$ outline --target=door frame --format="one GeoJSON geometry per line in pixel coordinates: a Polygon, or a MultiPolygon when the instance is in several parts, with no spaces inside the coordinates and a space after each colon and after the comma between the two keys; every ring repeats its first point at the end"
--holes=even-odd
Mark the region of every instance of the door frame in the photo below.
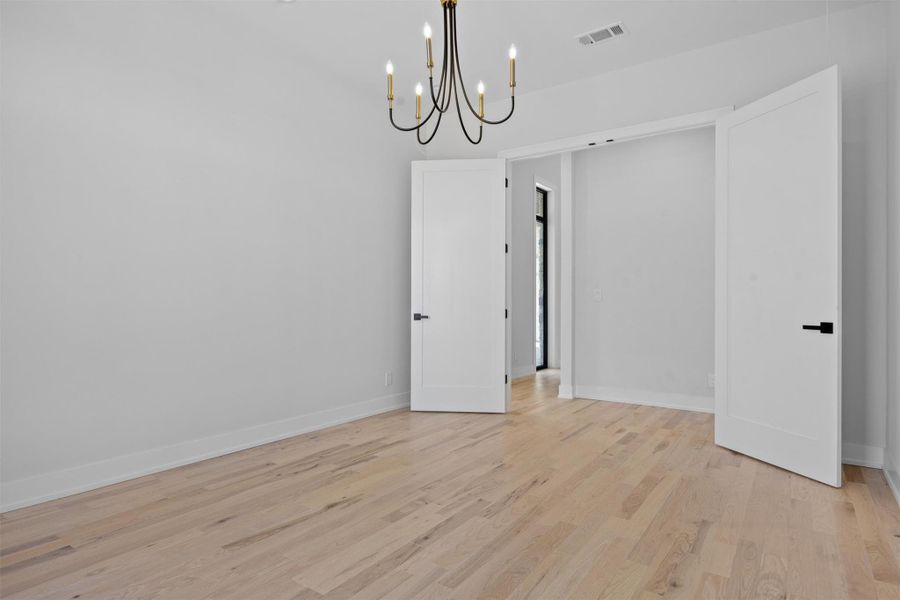
{"type": "MultiPolygon", "coordinates": [[[[559,398],[570,399],[575,398],[574,307],[574,200],[572,160],[573,152],[659,135],[707,127],[715,127],[717,118],[734,111],[734,106],[730,105],[705,111],[677,116],[670,118],[592,132],[545,142],[501,150],[496,157],[506,159],[507,178],[511,177],[511,166],[515,161],[559,154],[561,161],[557,211],[560,221],[560,233],[559,248],[560,255],[559,282],[559,344],[558,353],[560,369],[559,398]]],[[[511,234],[511,188],[507,186],[507,240],[511,234]]],[[[511,356],[511,333],[507,322],[507,362],[511,356]]],[[[507,264],[507,298],[511,293],[511,270],[507,264]]],[[[510,259],[507,253],[507,263],[510,259]]]]}

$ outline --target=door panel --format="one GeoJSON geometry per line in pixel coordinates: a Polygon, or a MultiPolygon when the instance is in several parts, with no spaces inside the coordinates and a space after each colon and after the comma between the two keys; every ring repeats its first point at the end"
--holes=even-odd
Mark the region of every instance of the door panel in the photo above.
{"type": "Polygon", "coordinates": [[[412,409],[431,411],[501,412],[506,411],[506,318],[506,260],[505,253],[506,203],[504,187],[505,161],[499,159],[455,161],[416,161],[412,168],[412,311],[428,317],[412,321],[412,409]]]}
{"type": "Polygon", "coordinates": [[[838,70],[834,67],[721,117],[717,122],[716,267],[716,443],[835,486],[840,486],[841,404],[840,388],[841,208],[840,185],[840,110],[838,70]],[[834,323],[833,335],[802,327],[823,322],[834,323]]]}

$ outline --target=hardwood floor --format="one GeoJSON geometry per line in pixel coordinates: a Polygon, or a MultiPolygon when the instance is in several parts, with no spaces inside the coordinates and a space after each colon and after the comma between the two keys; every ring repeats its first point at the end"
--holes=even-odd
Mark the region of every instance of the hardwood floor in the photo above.
{"type": "Polygon", "coordinates": [[[0,519],[0,590],[4,598],[237,598],[659,598],[900,598],[900,511],[879,470],[845,466],[845,485],[840,491],[714,446],[711,415],[612,403],[555,399],[558,379],[549,373],[513,384],[513,412],[505,415],[390,413],[2,515],[0,519]]]}

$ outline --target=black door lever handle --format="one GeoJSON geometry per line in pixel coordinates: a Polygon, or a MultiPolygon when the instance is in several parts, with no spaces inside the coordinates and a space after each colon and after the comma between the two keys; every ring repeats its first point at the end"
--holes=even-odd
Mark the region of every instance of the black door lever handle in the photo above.
{"type": "Polygon", "coordinates": [[[417,321],[425,319],[429,319],[429,316],[418,313],[414,313],[413,318],[413,320],[417,321]]]}
{"type": "Polygon", "coordinates": [[[817,330],[823,334],[833,334],[833,322],[820,322],[820,325],[802,325],[802,329],[807,330],[817,330]]]}

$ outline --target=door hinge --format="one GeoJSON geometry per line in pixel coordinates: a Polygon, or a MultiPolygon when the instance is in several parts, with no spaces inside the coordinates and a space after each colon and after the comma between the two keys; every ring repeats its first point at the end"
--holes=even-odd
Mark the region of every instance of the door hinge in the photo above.
{"type": "Polygon", "coordinates": [[[505,384],[508,383],[508,375],[505,374],[504,378],[504,382],[505,384]]]}
{"type": "Polygon", "coordinates": [[[508,253],[509,249],[508,247],[508,243],[506,243],[505,246],[505,253],[509,254],[508,253]]]}
{"type": "Polygon", "coordinates": [[[505,318],[509,319],[508,318],[508,309],[505,309],[505,318]]]}
{"type": "Polygon", "coordinates": [[[509,182],[508,178],[505,178],[505,187],[508,188],[509,186],[509,182]]]}

